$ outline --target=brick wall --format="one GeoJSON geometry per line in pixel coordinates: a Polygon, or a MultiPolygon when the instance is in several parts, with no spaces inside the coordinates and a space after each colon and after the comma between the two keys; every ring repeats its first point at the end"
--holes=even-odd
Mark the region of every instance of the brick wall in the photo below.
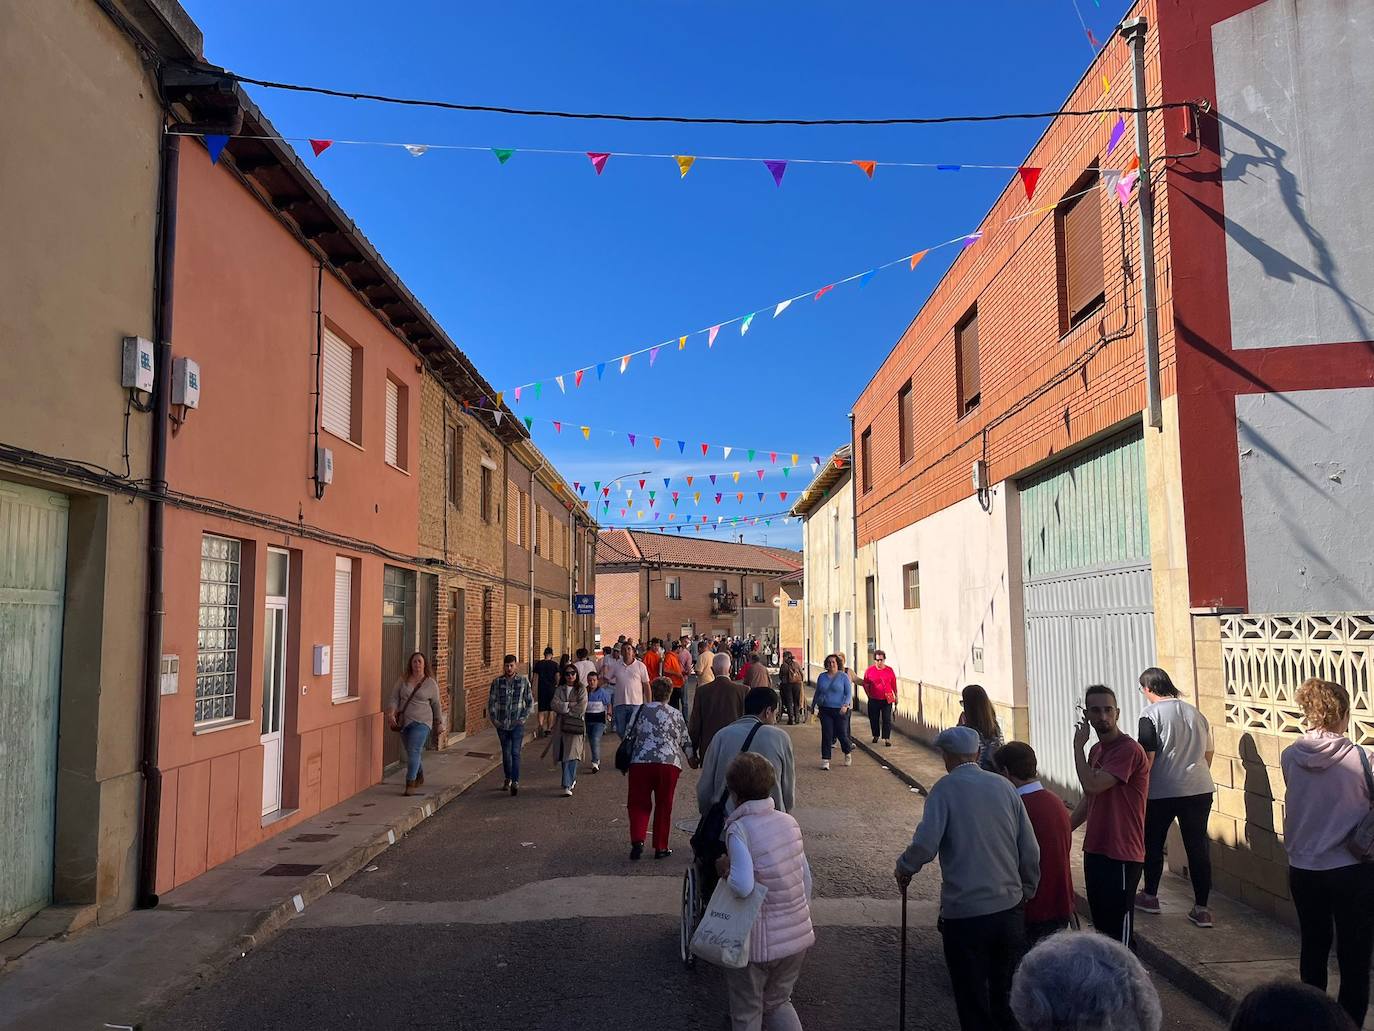
{"type": "Polygon", "coordinates": [[[612,644],[621,634],[632,639],[639,637],[643,592],[643,573],[632,570],[625,572],[599,572],[596,577],[596,624],[600,631],[602,644],[612,644]]]}
{"type": "MultiPolygon", "coordinates": [[[[1106,146],[1114,118],[1084,117],[1053,120],[1025,164],[1044,168],[1031,202],[1014,175],[983,223],[984,238],[960,254],[854,405],[856,436],[871,428],[871,489],[857,500],[860,544],[878,539],[971,495],[970,470],[975,458],[987,459],[991,483],[1009,477],[1138,414],[1145,405],[1143,350],[1137,279],[1137,209],[1133,201],[1123,209],[1112,191],[1099,190],[1106,304],[1083,323],[1061,335],[1055,215],[1051,212],[1033,214],[1007,225],[1007,220],[1049,205],[1070,193],[1082,172],[1096,161],[1105,169],[1121,168],[1135,151],[1132,126],[1110,156],[1106,146]],[[976,302],[979,322],[981,402],[970,414],[959,415],[954,328],[976,302]],[[915,456],[899,465],[897,395],[909,380],[913,383],[915,456]],[[1122,279],[1122,214],[1131,278],[1122,279]]],[[[1069,109],[1131,104],[1130,56],[1125,42],[1117,38],[1106,49],[1065,103],[1069,109]],[[1103,76],[1110,82],[1110,93],[1103,97],[1103,76]]],[[[1156,270],[1163,391],[1174,392],[1174,354],[1166,191],[1156,190],[1156,270]]],[[[1154,3],[1146,1],[1137,10],[1152,22],[1146,51],[1151,104],[1159,101],[1159,65],[1154,3]]],[[[1149,118],[1153,152],[1163,153],[1163,115],[1149,118]]]]}
{"type": "Polygon", "coordinates": [[[465,414],[432,377],[426,376],[421,393],[420,463],[420,554],[440,559],[463,570],[442,570],[436,611],[434,673],[439,685],[446,729],[454,725],[451,628],[462,627],[462,682],[467,732],[472,733],[485,727],[484,709],[488,684],[499,674],[505,639],[504,532],[503,524],[505,480],[503,446],[479,421],[465,414]],[[449,500],[449,462],[446,427],[459,429],[461,482],[456,505],[449,500]],[[482,459],[496,465],[491,472],[490,522],[481,519],[482,459]],[[456,605],[461,605],[463,620],[453,619],[456,605]],[[484,589],[492,592],[484,614],[484,589]],[[488,638],[484,649],[484,628],[488,638]]]}

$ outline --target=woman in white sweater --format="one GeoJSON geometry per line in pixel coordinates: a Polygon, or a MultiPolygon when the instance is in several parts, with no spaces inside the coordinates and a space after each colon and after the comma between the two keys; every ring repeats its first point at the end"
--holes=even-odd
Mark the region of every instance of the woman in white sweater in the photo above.
{"type": "Polygon", "coordinates": [[[816,941],[808,905],[812,890],[811,872],[804,851],[800,827],[792,816],[776,811],[771,796],[776,776],[771,762],[757,754],[745,751],[732,760],[726,771],[726,783],[736,807],[726,821],[726,854],[718,860],[717,870],[737,897],[747,897],[761,883],[768,891],[750,935],[750,961],[745,968],[725,971],[733,1031],[801,1031],[802,1026],[790,1000],[808,949],[816,941]]]}

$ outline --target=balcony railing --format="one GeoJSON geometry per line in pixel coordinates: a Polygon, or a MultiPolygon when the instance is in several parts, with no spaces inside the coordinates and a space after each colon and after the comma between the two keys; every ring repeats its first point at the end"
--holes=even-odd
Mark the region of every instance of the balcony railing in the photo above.
{"type": "Polygon", "coordinates": [[[734,592],[712,592],[710,596],[712,605],[712,615],[728,613],[734,613],[737,609],[738,594],[734,592]]]}

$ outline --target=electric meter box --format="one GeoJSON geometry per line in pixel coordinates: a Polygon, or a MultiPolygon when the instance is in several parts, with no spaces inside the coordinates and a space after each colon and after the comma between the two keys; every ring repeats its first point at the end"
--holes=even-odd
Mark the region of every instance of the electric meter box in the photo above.
{"type": "Polygon", "coordinates": [[[325,676],[331,674],[331,645],[318,644],[313,646],[312,667],[314,676],[325,676]]]}
{"type": "Polygon", "coordinates": [[[195,360],[185,357],[180,357],[173,360],[173,373],[171,389],[171,403],[193,409],[198,408],[201,380],[199,366],[195,360]]]}
{"type": "Polygon", "coordinates": [[[154,386],[154,375],[155,369],[154,346],[150,340],[134,336],[123,337],[122,352],[121,385],[125,388],[152,393],[154,386]]]}
{"type": "Polygon", "coordinates": [[[333,454],[331,449],[324,447],[316,447],[316,481],[323,485],[332,484],[334,464],[333,454]]]}

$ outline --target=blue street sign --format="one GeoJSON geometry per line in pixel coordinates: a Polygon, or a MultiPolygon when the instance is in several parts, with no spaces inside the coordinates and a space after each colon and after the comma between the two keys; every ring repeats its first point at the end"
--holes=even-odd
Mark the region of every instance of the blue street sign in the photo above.
{"type": "Polygon", "coordinates": [[[591,594],[578,594],[574,596],[574,613],[578,615],[590,615],[595,614],[595,595],[591,594]]]}

